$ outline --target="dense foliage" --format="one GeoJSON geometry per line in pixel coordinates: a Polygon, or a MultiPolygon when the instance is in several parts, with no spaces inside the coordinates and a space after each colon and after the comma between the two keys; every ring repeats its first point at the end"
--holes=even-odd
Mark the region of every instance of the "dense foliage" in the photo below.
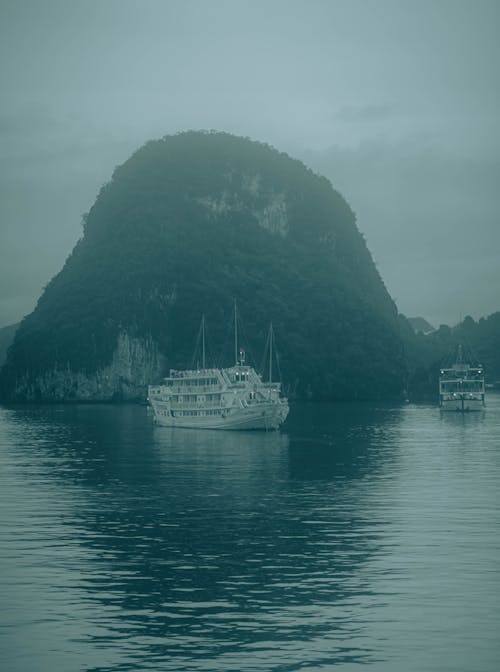
{"type": "Polygon", "coordinates": [[[500,311],[476,321],[469,315],[460,323],[454,327],[442,325],[432,333],[425,335],[421,333],[416,335],[409,331],[409,327],[402,317],[402,332],[406,345],[407,360],[409,364],[409,393],[412,398],[432,398],[437,396],[439,370],[441,366],[453,364],[458,345],[462,345],[467,361],[472,364],[481,364],[485,370],[485,379],[488,384],[500,387],[500,311]]]}
{"type": "Polygon", "coordinates": [[[0,328],[0,369],[6,359],[8,349],[12,343],[16,332],[19,325],[15,324],[0,328]]]}
{"type": "Polygon", "coordinates": [[[136,336],[153,336],[170,367],[188,367],[200,317],[205,312],[212,349],[220,358],[219,363],[232,363],[230,353],[222,350],[235,297],[246,328],[243,344],[259,364],[269,320],[273,321],[281,356],[281,370],[289,393],[317,398],[367,398],[399,395],[404,385],[405,371],[397,312],[375,267],[350,207],[329,182],[290,157],[262,144],[223,133],[188,132],[149,142],[115,170],[111,181],[104,186],[84,222],[84,233],[59,274],[48,284],[33,313],[22,321],[0,378],[3,397],[13,398],[16,378],[24,374],[35,380],[41,372],[56,367],[91,373],[111,360],[120,330],[136,336]],[[278,229],[273,229],[272,217],[278,220],[278,229]]]}

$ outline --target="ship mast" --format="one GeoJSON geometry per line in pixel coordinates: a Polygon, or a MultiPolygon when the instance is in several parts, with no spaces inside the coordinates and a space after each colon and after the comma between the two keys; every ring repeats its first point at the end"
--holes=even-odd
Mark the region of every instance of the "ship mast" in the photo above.
{"type": "Polygon", "coordinates": [[[206,367],[205,360],[205,317],[203,313],[202,318],[202,368],[204,371],[206,367]]]}
{"type": "Polygon", "coordinates": [[[238,365],[238,343],[237,322],[237,307],[236,298],[234,301],[234,343],[235,361],[235,365],[238,365]]]}
{"type": "Polygon", "coordinates": [[[273,382],[272,381],[272,358],[273,336],[273,332],[272,321],[270,324],[270,333],[269,337],[270,341],[269,348],[269,383],[273,382]]]}

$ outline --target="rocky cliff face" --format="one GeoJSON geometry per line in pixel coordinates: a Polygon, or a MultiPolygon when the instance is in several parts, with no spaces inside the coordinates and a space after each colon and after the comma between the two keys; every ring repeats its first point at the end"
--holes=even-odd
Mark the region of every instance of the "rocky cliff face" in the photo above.
{"type": "Polygon", "coordinates": [[[321,398],[357,398],[397,396],[403,385],[404,364],[396,309],[378,273],[348,204],[326,179],[314,174],[299,162],[267,146],[225,134],[189,132],[148,143],[116,170],[85,218],[84,233],[59,274],[48,284],[34,312],[21,323],[0,376],[0,395],[9,400],[100,400],[144,398],[146,387],[168,369],[189,367],[201,313],[205,313],[211,350],[210,363],[225,365],[232,363],[231,351],[224,351],[233,302],[236,297],[246,327],[241,345],[257,357],[250,363],[259,364],[269,320],[273,321],[280,351],[284,384],[298,396],[321,398]]]}
{"type": "Polygon", "coordinates": [[[16,331],[19,325],[15,324],[0,328],[0,370],[3,365],[6,359],[8,349],[12,343],[14,339],[16,331]]]}
{"type": "Polygon", "coordinates": [[[284,238],[289,234],[289,215],[287,209],[287,194],[283,191],[275,192],[263,188],[263,178],[258,174],[251,175],[242,174],[240,178],[242,192],[246,195],[245,200],[238,198],[238,195],[227,190],[220,194],[199,198],[198,202],[207,209],[208,214],[215,217],[231,214],[249,215],[261,228],[284,238]]]}
{"type": "Polygon", "coordinates": [[[11,394],[11,400],[35,402],[40,400],[54,402],[81,401],[134,401],[147,399],[147,385],[160,377],[164,368],[164,362],[157,345],[151,338],[132,338],[125,331],[118,334],[116,347],[110,363],[92,372],[72,370],[69,365],[62,369],[57,363],[53,368],[42,371],[35,377],[30,376],[28,371],[16,381],[11,394]]]}

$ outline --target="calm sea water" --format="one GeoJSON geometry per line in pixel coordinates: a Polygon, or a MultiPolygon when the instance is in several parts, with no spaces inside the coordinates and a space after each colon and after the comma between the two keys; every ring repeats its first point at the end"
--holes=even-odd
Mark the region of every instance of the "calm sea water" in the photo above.
{"type": "Polygon", "coordinates": [[[0,408],[0,669],[7,672],[138,671],[244,671],[341,670],[497,672],[500,668],[500,396],[490,395],[486,414],[442,415],[431,405],[295,404],[281,433],[224,433],[154,427],[146,408],[134,406],[43,406],[0,408]]]}

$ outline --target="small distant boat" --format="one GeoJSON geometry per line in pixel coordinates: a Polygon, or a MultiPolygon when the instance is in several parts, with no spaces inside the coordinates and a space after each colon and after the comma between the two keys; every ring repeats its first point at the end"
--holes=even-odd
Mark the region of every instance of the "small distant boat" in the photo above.
{"type": "Polygon", "coordinates": [[[273,332],[271,324],[269,339],[269,380],[265,383],[254,368],[245,364],[245,353],[237,345],[237,318],[235,305],[235,364],[227,368],[205,368],[205,341],[204,318],[202,318],[202,365],[199,369],[183,370],[170,370],[170,374],[159,385],[150,385],[148,389],[148,399],[153,410],[155,422],[161,425],[172,427],[233,430],[276,430],[285,420],[289,412],[288,400],[281,396],[281,384],[272,380],[272,362],[273,332]]]}
{"type": "Polygon", "coordinates": [[[439,406],[442,411],[465,412],[482,410],[485,405],[485,392],[484,371],[481,365],[474,366],[464,361],[463,347],[459,344],[455,363],[449,368],[441,368],[439,379],[439,406]]]}

